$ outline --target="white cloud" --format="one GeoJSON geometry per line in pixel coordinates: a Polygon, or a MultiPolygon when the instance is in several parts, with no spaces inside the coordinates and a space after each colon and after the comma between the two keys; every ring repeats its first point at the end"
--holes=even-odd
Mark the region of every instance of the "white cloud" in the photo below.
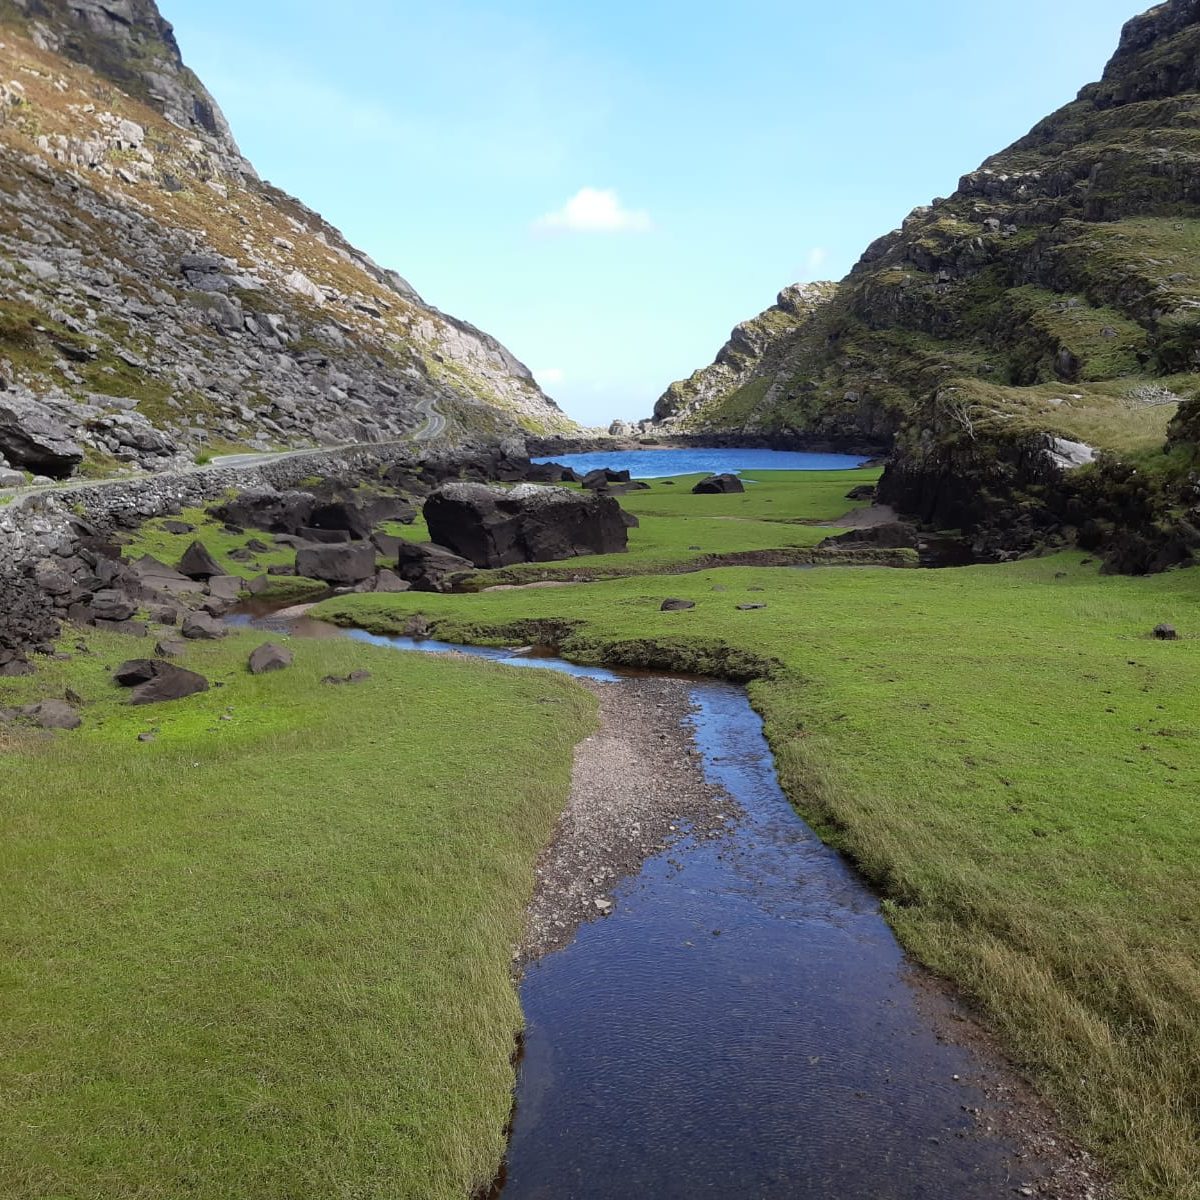
{"type": "Polygon", "coordinates": [[[534,230],[540,232],[614,233],[629,232],[638,233],[651,231],[652,223],[649,214],[643,210],[632,210],[624,208],[615,190],[583,187],[561,209],[544,215],[533,223],[534,230]]]}
{"type": "Polygon", "coordinates": [[[800,276],[803,280],[810,281],[815,280],[821,277],[823,268],[828,258],[828,251],[822,247],[814,247],[808,251],[800,276]]]}
{"type": "Polygon", "coordinates": [[[544,387],[552,387],[560,385],[565,382],[566,374],[563,369],[554,367],[533,370],[534,378],[544,387]]]}

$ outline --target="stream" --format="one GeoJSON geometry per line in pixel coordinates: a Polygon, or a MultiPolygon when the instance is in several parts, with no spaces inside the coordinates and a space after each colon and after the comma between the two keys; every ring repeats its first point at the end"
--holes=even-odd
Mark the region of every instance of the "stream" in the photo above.
{"type": "MultiPolygon", "coordinates": [[[[706,776],[738,800],[745,816],[719,840],[683,837],[615,890],[613,914],[583,926],[570,945],[529,966],[520,985],[526,1028],[508,1160],[492,1196],[520,1200],[980,1200],[1017,1194],[1040,1174],[1007,1137],[982,1133],[972,1111],[995,1109],[976,1081],[989,1073],[972,1051],[941,1038],[954,1006],[935,989],[921,986],[867,885],[797,816],[780,787],[761,723],[741,688],[717,682],[692,681],[694,739],[706,776]]],[[[621,673],[508,651],[347,631],[346,636],[403,651],[465,653],[517,666],[553,669],[620,687],[621,673]]]]}

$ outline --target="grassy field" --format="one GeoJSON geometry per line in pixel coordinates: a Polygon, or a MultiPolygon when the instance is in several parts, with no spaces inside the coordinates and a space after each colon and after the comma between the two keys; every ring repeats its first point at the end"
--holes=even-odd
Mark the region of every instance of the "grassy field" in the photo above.
{"type": "MultiPolygon", "coordinates": [[[[1020,563],[937,572],[875,569],[720,569],[667,578],[622,579],[573,588],[444,596],[362,596],[330,601],[317,610],[340,621],[389,632],[416,611],[433,620],[439,636],[463,640],[530,640],[544,630],[572,657],[754,676],[750,694],[765,721],[789,795],[826,836],[849,852],[888,897],[888,914],[908,948],[972,994],[1003,1035],[1009,1048],[1139,1199],[1194,1200],[1200,1194],[1200,909],[1196,902],[1200,840],[1200,634],[1196,603],[1200,579],[1188,571],[1142,580],[1102,577],[1076,553],[1020,563]],[[1178,624],[1183,640],[1157,643],[1149,634],[1160,620],[1178,624]],[[692,611],[662,613],[658,605],[669,595],[696,601],[692,611]]],[[[651,492],[639,504],[689,505],[651,492]]]]}
{"type": "MultiPolygon", "coordinates": [[[[867,503],[846,500],[846,493],[856,486],[878,482],[880,469],[866,468],[847,471],[768,471],[747,473],[745,494],[693,495],[690,488],[705,476],[699,474],[646,481],[651,488],[618,497],[622,507],[639,518],[640,527],[630,530],[627,553],[572,559],[564,562],[528,564],[482,573],[476,579],[481,586],[585,575],[589,578],[612,578],[685,568],[710,556],[759,551],[812,549],[837,530],[820,527],[820,522],[832,521],[867,503]]],[[[405,536],[428,537],[423,527],[412,527],[405,536]]]]}
{"type": "Polygon", "coordinates": [[[296,552],[292,547],[272,544],[272,535],[253,530],[240,534],[230,533],[202,507],[183,510],[179,517],[154,519],[145,523],[127,542],[125,556],[132,559],[148,554],[172,567],[177,565],[182,555],[193,541],[202,541],[228,575],[249,579],[264,574],[269,566],[295,563],[296,552]],[[254,552],[254,563],[241,562],[228,558],[231,551],[245,549],[250,542],[256,540],[269,546],[268,551],[254,552]],[[163,525],[173,520],[195,525],[195,532],[187,534],[172,534],[163,525]]]}
{"type": "Polygon", "coordinates": [[[390,653],[340,640],[298,642],[294,669],[254,679],[243,666],[257,635],[189,647],[185,662],[223,686],[180,703],[131,710],[109,680],[110,669],[146,643],[92,634],[90,654],[43,665],[32,679],[0,681],[0,707],[75,690],[86,700],[84,728],[55,736],[0,729],[0,1194],[8,1200],[279,1200],[283,1197],[409,1200],[460,1200],[491,1177],[502,1155],[513,1080],[510,1059],[521,1016],[509,975],[511,946],[520,938],[534,863],[566,798],[573,744],[592,727],[593,703],[584,689],[551,674],[390,653]],[[365,683],[334,688],[319,680],[362,667],[372,673],[365,683]]]}

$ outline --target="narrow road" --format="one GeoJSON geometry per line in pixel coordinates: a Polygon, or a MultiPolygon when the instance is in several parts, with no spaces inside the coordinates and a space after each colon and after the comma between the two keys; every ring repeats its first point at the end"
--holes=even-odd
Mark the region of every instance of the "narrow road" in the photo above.
{"type": "MultiPolygon", "coordinates": [[[[357,443],[268,452],[247,452],[217,456],[206,463],[169,469],[168,474],[197,474],[229,468],[248,468],[307,455],[337,453],[400,443],[410,440],[405,438],[377,442],[357,443]]],[[[73,479],[35,486],[0,489],[0,504],[12,498],[50,493],[61,494],[98,486],[147,478],[152,472],[128,472],[97,479],[73,479]]],[[[436,396],[421,399],[414,407],[425,422],[410,438],[413,443],[426,443],[436,440],[445,434],[449,422],[436,408],[436,396]]]]}

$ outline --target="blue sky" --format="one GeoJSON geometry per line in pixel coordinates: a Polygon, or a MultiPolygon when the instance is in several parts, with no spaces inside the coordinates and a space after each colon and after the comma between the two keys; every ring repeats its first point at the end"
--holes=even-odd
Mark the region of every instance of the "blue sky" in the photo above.
{"type": "Polygon", "coordinates": [[[189,62],[218,97],[245,151],[264,176],[316,209],[380,262],[399,271],[431,302],[501,337],[573,416],[589,424],[645,416],[667,383],[710,361],[734,324],[769,305],[780,288],[799,279],[841,278],[871,240],[897,226],[912,207],[953,191],[959,178],[1099,76],[1138,0],[1010,0],[987,8],[959,0],[858,0],[852,3],[769,0],[436,0],[160,0],[189,62]]]}

